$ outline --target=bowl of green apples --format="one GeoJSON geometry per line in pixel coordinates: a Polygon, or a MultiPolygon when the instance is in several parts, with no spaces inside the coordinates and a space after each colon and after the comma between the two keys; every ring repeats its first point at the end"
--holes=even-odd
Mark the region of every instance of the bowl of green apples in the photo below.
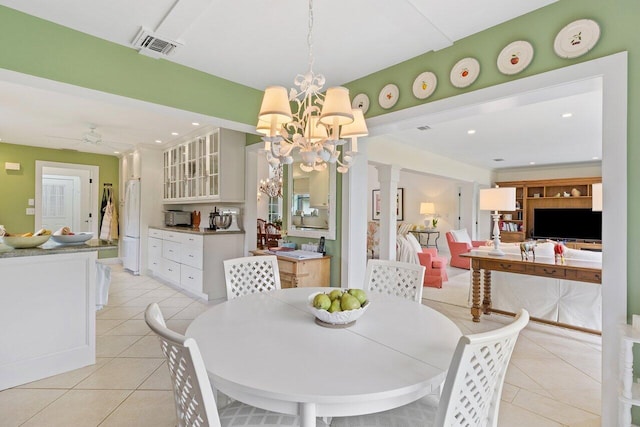
{"type": "Polygon", "coordinates": [[[314,314],[316,323],[326,327],[342,328],[350,326],[354,324],[356,320],[362,316],[370,305],[365,291],[361,289],[351,289],[337,288],[327,292],[315,292],[308,297],[310,311],[314,314]]]}

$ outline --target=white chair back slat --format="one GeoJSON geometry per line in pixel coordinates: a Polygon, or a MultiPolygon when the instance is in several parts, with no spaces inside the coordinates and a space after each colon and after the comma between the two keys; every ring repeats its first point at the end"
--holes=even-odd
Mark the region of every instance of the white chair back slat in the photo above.
{"type": "Polygon", "coordinates": [[[252,293],[269,291],[281,288],[280,278],[277,257],[272,255],[266,256],[253,256],[231,259],[223,261],[226,282],[227,296],[229,300],[252,293]]]}
{"type": "Polygon", "coordinates": [[[378,292],[389,295],[393,295],[403,297],[420,303],[422,298],[424,276],[426,267],[416,264],[395,261],[381,260],[368,260],[365,276],[365,289],[369,291],[378,292]]]}

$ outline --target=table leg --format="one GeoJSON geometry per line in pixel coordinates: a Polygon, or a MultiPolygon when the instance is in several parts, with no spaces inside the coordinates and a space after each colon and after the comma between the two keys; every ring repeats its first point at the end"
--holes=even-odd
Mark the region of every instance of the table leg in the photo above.
{"type": "Polygon", "coordinates": [[[480,322],[480,317],[482,312],[480,306],[480,275],[479,262],[476,260],[472,260],[472,304],[471,313],[473,322],[480,322]]]}
{"type": "Polygon", "coordinates": [[[484,269],[484,286],[482,306],[482,310],[484,314],[489,314],[489,310],[491,306],[491,270],[484,269]]]}
{"type": "Polygon", "coordinates": [[[299,403],[300,423],[300,427],[316,427],[316,406],[314,403],[310,403],[299,403]]]}
{"type": "Polygon", "coordinates": [[[436,232],[438,233],[435,235],[434,243],[437,250],[438,248],[438,239],[440,236],[440,232],[436,232]]]}

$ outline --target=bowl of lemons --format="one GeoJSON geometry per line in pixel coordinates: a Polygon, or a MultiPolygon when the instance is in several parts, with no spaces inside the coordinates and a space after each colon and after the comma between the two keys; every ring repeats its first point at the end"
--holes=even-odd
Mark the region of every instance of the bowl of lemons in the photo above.
{"type": "Polygon", "coordinates": [[[341,289],[334,289],[328,292],[316,292],[310,295],[308,299],[310,311],[314,314],[316,323],[326,327],[342,328],[350,326],[354,324],[356,320],[362,316],[370,305],[365,291],[361,289],[341,289]]]}
{"type": "Polygon", "coordinates": [[[51,230],[42,229],[35,233],[25,233],[19,234],[9,233],[5,233],[2,239],[4,244],[15,249],[35,248],[47,242],[51,236],[51,230]]]}

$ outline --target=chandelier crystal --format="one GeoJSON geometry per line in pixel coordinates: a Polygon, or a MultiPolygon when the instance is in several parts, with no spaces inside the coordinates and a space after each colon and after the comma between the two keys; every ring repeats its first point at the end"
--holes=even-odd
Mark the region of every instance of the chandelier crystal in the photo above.
{"type": "Polygon", "coordinates": [[[313,26],[313,1],[309,0],[309,24],[307,41],[309,52],[309,68],[305,74],[298,74],[294,80],[296,88],[292,88],[287,95],[287,88],[279,86],[269,86],[265,90],[258,119],[257,132],[263,134],[264,151],[271,166],[293,163],[292,151],[297,149],[301,158],[300,168],[305,172],[325,170],[328,163],[335,163],[340,174],[347,172],[353,163],[357,150],[357,137],[369,135],[363,113],[361,109],[352,109],[347,88],[341,87],[331,87],[324,94],[322,90],[326,80],[322,74],[315,75],[312,69],[313,63],[312,30],[313,26]],[[348,143],[344,138],[351,138],[350,150],[343,148],[342,153],[337,147],[348,143]],[[291,104],[296,108],[292,114],[291,104]]]}
{"type": "Polygon", "coordinates": [[[265,180],[264,179],[260,181],[259,192],[263,193],[267,195],[271,198],[283,198],[283,190],[282,186],[283,182],[283,170],[282,165],[277,165],[279,166],[274,167],[272,176],[271,176],[265,180]]]}

